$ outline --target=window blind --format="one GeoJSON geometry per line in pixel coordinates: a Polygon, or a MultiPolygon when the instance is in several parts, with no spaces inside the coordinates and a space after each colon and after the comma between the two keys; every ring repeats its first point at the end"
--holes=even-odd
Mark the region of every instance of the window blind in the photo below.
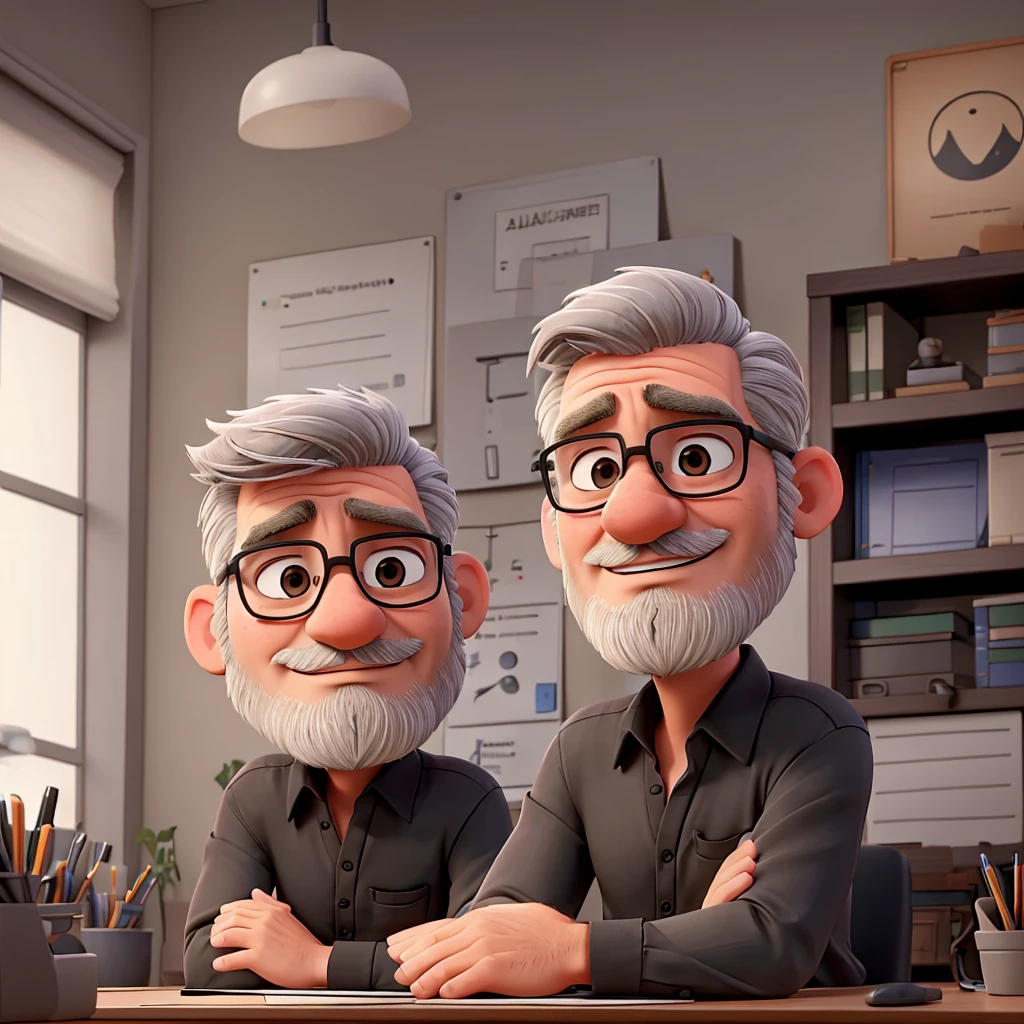
{"type": "Polygon", "coordinates": [[[0,274],[6,274],[42,292],[98,318],[111,321],[118,314],[118,294],[115,275],[114,222],[115,190],[124,170],[122,155],[12,80],[0,74],[0,274]]]}

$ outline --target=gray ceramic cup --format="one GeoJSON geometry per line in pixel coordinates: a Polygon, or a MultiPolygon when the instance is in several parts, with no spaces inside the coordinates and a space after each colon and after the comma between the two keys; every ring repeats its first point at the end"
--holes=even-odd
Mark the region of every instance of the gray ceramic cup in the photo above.
{"type": "Polygon", "coordinates": [[[1019,929],[1006,931],[996,927],[996,922],[1000,920],[994,898],[985,897],[976,901],[979,927],[975,934],[986,992],[994,996],[1015,996],[1024,995],[1024,930],[1019,929]]]}
{"type": "Polygon", "coordinates": [[[97,981],[100,988],[121,987],[144,987],[149,985],[152,953],[152,930],[131,928],[82,928],[80,938],[85,950],[97,955],[97,981]]]}

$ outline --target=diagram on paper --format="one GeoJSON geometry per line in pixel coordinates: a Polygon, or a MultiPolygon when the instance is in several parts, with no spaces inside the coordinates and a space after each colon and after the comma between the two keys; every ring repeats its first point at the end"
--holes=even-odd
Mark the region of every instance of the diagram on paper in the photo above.
{"type": "Polygon", "coordinates": [[[509,797],[522,795],[515,791],[531,786],[545,753],[555,737],[560,723],[555,721],[473,727],[445,728],[445,754],[471,761],[490,773],[509,797]]]}
{"type": "Polygon", "coordinates": [[[456,536],[455,548],[473,555],[481,561],[487,570],[491,589],[491,608],[507,608],[514,605],[562,604],[562,576],[549,562],[544,548],[540,522],[533,521],[483,526],[461,526],[456,536]]]}
{"type": "Polygon", "coordinates": [[[540,448],[534,413],[542,372],[526,378],[527,359],[535,321],[528,317],[477,324],[460,325],[449,329],[445,374],[446,399],[442,433],[444,461],[453,487],[464,490],[537,482],[538,478],[531,468],[540,448]]]}

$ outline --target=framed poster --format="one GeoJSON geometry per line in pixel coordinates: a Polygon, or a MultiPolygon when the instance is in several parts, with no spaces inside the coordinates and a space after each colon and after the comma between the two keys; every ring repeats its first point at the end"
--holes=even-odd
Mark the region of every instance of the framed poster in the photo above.
{"type": "Polygon", "coordinates": [[[1024,226],[1024,37],[893,56],[886,61],[889,260],[955,257],[963,245],[978,249],[982,228],[1024,226]]]}

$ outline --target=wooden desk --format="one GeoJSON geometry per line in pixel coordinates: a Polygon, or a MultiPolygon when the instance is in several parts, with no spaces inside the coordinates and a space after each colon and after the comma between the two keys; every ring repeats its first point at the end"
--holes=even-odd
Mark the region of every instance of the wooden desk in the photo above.
{"type": "Polygon", "coordinates": [[[100,991],[95,1020],[138,1022],[186,1021],[190,1024],[216,1024],[240,1021],[285,1022],[300,1021],[380,1022],[384,1024],[471,1024],[475,1022],[509,1022],[595,1024],[664,1024],[677,1021],[690,1024],[836,1024],[850,1022],[962,1024],[980,1020],[985,1024],[1021,1024],[1024,1020],[1024,997],[997,997],[961,991],[953,984],[943,984],[943,1001],[918,1007],[870,1007],[863,1000],[869,988],[805,990],[786,1000],[710,1002],[665,1006],[582,1007],[457,1005],[432,1003],[354,1006],[267,1006],[259,995],[228,1001],[226,997],[181,997],[176,989],[129,989],[100,991]]]}

